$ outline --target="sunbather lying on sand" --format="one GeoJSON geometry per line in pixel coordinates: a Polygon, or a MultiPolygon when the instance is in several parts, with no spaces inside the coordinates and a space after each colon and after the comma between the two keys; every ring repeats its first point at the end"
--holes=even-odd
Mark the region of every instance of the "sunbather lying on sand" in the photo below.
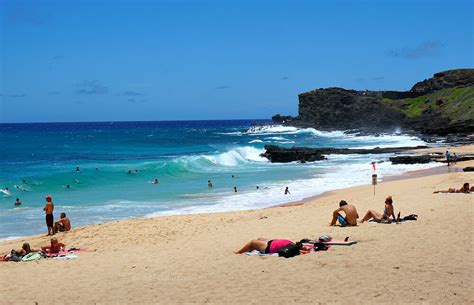
{"type": "Polygon", "coordinates": [[[360,222],[361,223],[370,219],[372,219],[377,222],[380,222],[384,220],[391,222],[390,217],[391,215],[393,219],[393,221],[396,221],[396,219],[393,206],[393,200],[391,196],[388,196],[385,201],[385,207],[383,213],[384,214],[381,214],[373,210],[368,210],[367,212],[360,222]]]}
{"type": "Polygon", "coordinates": [[[333,216],[332,220],[330,224],[332,226],[336,225],[337,220],[341,225],[342,226],[357,226],[357,220],[359,216],[356,209],[353,205],[349,205],[345,200],[341,200],[339,204],[339,208],[333,211],[333,216]],[[345,213],[345,217],[340,214],[341,211],[345,213]]]}
{"type": "Polygon", "coordinates": [[[20,261],[22,257],[29,254],[33,252],[39,252],[42,250],[38,249],[32,249],[29,244],[30,243],[23,243],[22,248],[23,249],[19,250],[12,249],[10,254],[4,255],[1,259],[1,260],[6,261],[12,260],[13,261],[20,261]]]}
{"type": "Polygon", "coordinates": [[[47,254],[56,254],[60,252],[62,250],[60,249],[65,249],[65,244],[58,242],[59,241],[55,238],[52,238],[51,240],[51,244],[48,246],[44,246],[40,248],[47,254]]]}
{"type": "Polygon", "coordinates": [[[433,193],[467,193],[474,192],[474,186],[470,188],[469,182],[468,184],[466,181],[460,189],[450,188],[447,190],[434,191],[433,193]]]}
{"type": "MultiPolygon", "coordinates": [[[[241,249],[234,253],[239,254],[246,252],[250,252],[254,250],[257,250],[262,253],[268,254],[277,253],[282,248],[290,244],[294,244],[294,242],[290,240],[282,239],[275,239],[271,240],[267,238],[259,237],[259,238],[251,240],[244,245],[241,249]]],[[[301,244],[300,250],[309,251],[309,249],[301,244]]]]}

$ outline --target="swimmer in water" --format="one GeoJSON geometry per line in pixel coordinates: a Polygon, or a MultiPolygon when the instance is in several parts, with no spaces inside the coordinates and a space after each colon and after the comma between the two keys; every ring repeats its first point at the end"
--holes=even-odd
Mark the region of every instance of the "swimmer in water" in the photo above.
{"type": "Polygon", "coordinates": [[[256,186],[256,189],[259,190],[259,186],[256,186]]]}
{"type": "Polygon", "coordinates": [[[23,188],[18,185],[14,185],[15,188],[21,191],[28,192],[30,191],[28,190],[23,188]]]}
{"type": "Polygon", "coordinates": [[[74,179],[74,182],[78,184],[82,183],[77,179],[74,179]]]}
{"type": "Polygon", "coordinates": [[[158,179],[156,178],[150,183],[155,184],[159,184],[160,183],[158,179]]]}
{"type": "Polygon", "coordinates": [[[233,188],[235,193],[237,193],[237,187],[235,185],[234,188],[233,188]]]}
{"type": "Polygon", "coordinates": [[[3,188],[5,189],[0,190],[3,194],[4,192],[4,195],[9,196],[11,196],[11,192],[9,191],[8,187],[3,188]]]}
{"type": "Polygon", "coordinates": [[[80,168],[78,167],[76,167],[76,172],[80,172],[80,168]]]}
{"type": "Polygon", "coordinates": [[[65,186],[67,187],[65,188],[70,189],[71,188],[69,184],[65,186]]]}
{"type": "Polygon", "coordinates": [[[14,204],[16,206],[21,206],[21,202],[19,198],[16,198],[16,200],[14,204]]]}
{"type": "Polygon", "coordinates": [[[22,179],[22,183],[24,184],[28,184],[29,183],[25,180],[27,179],[22,179]]]}
{"type": "Polygon", "coordinates": [[[286,187],[284,193],[285,195],[290,194],[291,194],[288,187],[286,187]]]}
{"type": "Polygon", "coordinates": [[[210,190],[213,186],[212,182],[210,181],[212,180],[208,180],[208,187],[210,190]]]}

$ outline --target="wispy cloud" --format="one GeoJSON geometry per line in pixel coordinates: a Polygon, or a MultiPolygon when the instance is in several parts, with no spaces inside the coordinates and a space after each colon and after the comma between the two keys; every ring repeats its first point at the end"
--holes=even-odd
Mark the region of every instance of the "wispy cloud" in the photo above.
{"type": "Polygon", "coordinates": [[[231,88],[230,86],[226,85],[221,85],[214,88],[217,90],[222,90],[231,88]]]}
{"type": "Polygon", "coordinates": [[[281,77],[281,80],[287,80],[290,78],[288,76],[285,76],[281,77]]]}
{"type": "Polygon", "coordinates": [[[382,81],[386,78],[383,76],[375,76],[377,77],[373,77],[372,80],[377,81],[382,81]]]}
{"type": "Polygon", "coordinates": [[[0,97],[13,98],[22,98],[28,96],[24,93],[13,93],[11,94],[0,94],[0,97]]]}
{"type": "Polygon", "coordinates": [[[126,91],[121,94],[123,96],[142,96],[145,94],[143,93],[131,90],[128,91],[126,91]]]}
{"type": "Polygon", "coordinates": [[[60,95],[60,92],[58,91],[50,91],[49,90],[48,95],[60,95]]]}
{"type": "Polygon", "coordinates": [[[438,52],[443,48],[443,44],[437,41],[427,41],[419,44],[419,45],[412,47],[406,47],[399,49],[391,49],[387,51],[388,55],[396,58],[413,59],[419,59],[425,57],[433,56],[438,54],[438,52]]]}
{"type": "Polygon", "coordinates": [[[78,89],[76,90],[76,94],[89,95],[95,95],[106,94],[108,91],[108,87],[102,84],[100,81],[96,80],[85,80],[78,84],[78,89]]]}
{"type": "Polygon", "coordinates": [[[127,102],[134,104],[141,103],[145,103],[148,101],[145,99],[138,99],[134,98],[131,98],[127,99],[127,102]]]}
{"type": "Polygon", "coordinates": [[[6,11],[6,20],[10,23],[15,24],[19,24],[19,25],[23,24],[37,27],[38,26],[43,26],[49,23],[53,18],[52,13],[46,13],[40,14],[34,11],[34,5],[31,6],[19,7],[9,7],[6,11]]]}

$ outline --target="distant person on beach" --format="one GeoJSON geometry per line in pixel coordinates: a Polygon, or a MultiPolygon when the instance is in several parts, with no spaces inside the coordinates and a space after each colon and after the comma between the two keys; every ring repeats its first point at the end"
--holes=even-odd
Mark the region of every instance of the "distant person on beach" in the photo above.
{"type": "Polygon", "coordinates": [[[447,150],[445,154],[447,163],[447,166],[450,166],[450,152],[447,150]]]}
{"type": "Polygon", "coordinates": [[[48,230],[48,234],[46,235],[53,235],[54,217],[53,218],[54,205],[52,201],[52,199],[50,195],[47,195],[45,198],[47,203],[46,204],[43,210],[44,210],[46,215],[45,220],[46,218],[46,223],[48,230]]]}
{"type": "Polygon", "coordinates": [[[231,176],[233,180],[235,177],[234,175],[231,176]]]}
{"type": "Polygon", "coordinates": [[[340,225],[343,226],[357,226],[357,220],[359,216],[356,209],[353,205],[349,205],[345,200],[341,200],[339,204],[339,208],[333,211],[333,216],[332,220],[330,224],[331,226],[335,226],[337,221],[339,221],[340,225]],[[345,217],[340,214],[340,212],[344,212],[345,213],[345,217]]]}
{"type": "Polygon", "coordinates": [[[465,182],[463,185],[460,189],[450,188],[447,190],[443,190],[435,191],[432,193],[467,193],[474,192],[474,186],[472,187],[470,187],[469,183],[465,182]]]}
{"type": "Polygon", "coordinates": [[[65,186],[67,187],[65,188],[70,189],[71,188],[69,184],[65,186]]]}
{"type": "Polygon", "coordinates": [[[370,219],[372,219],[377,222],[381,222],[385,221],[391,223],[390,216],[393,218],[393,221],[397,221],[396,220],[393,204],[393,200],[391,196],[388,196],[385,201],[385,207],[383,213],[384,214],[381,214],[373,210],[369,209],[365,215],[360,222],[361,223],[370,219]]]}
{"type": "Polygon", "coordinates": [[[65,244],[58,242],[59,241],[55,238],[52,238],[50,241],[50,245],[41,247],[42,250],[47,254],[56,254],[65,249],[65,244]]]}
{"type": "Polygon", "coordinates": [[[129,175],[133,173],[132,172],[130,169],[128,172],[129,175]]]}
{"type": "MultiPolygon", "coordinates": [[[[271,240],[267,238],[259,237],[259,238],[251,240],[242,246],[242,248],[234,252],[236,254],[240,254],[246,252],[250,252],[256,250],[264,254],[270,254],[277,253],[282,248],[287,246],[291,244],[295,244],[293,241],[284,239],[273,239],[271,240]]],[[[309,248],[307,248],[301,243],[296,243],[299,249],[305,251],[309,251],[309,248]]]]}
{"type": "Polygon", "coordinates": [[[235,185],[234,188],[233,188],[235,193],[237,193],[237,187],[235,185]]]}
{"type": "Polygon", "coordinates": [[[12,249],[10,253],[10,254],[0,257],[0,261],[11,261],[20,262],[23,257],[24,256],[30,254],[30,253],[39,252],[42,250],[38,249],[32,249],[29,244],[30,243],[23,243],[22,248],[19,250],[12,249]]]}
{"type": "Polygon", "coordinates": [[[62,212],[60,215],[60,220],[56,222],[55,223],[53,229],[53,234],[55,234],[58,232],[65,232],[70,231],[71,227],[71,224],[69,219],[66,215],[66,213],[62,212]]]}
{"type": "Polygon", "coordinates": [[[22,203],[21,202],[19,198],[16,198],[16,200],[14,204],[16,206],[21,206],[22,203]]]}
{"type": "Polygon", "coordinates": [[[210,181],[212,180],[208,180],[208,187],[210,190],[213,186],[212,182],[210,181]]]}
{"type": "Polygon", "coordinates": [[[291,194],[289,190],[288,185],[285,189],[284,193],[285,195],[290,194],[291,194]]]}
{"type": "Polygon", "coordinates": [[[259,190],[259,186],[256,186],[256,189],[259,190]]]}
{"type": "Polygon", "coordinates": [[[454,163],[456,164],[458,159],[458,156],[456,152],[453,154],[454,159],[454,163]]]}

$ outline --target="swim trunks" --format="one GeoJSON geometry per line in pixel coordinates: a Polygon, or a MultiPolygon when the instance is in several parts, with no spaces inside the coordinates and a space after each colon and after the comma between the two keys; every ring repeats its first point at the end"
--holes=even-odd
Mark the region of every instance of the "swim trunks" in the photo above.
{"type": "Polygon", "coordinates": [[[48,227],[53,227],[54,220],[53,215],[54,214],[46,214],[46,223],[48,227]]]}
{"type": "Polygon", "coordinates": [[[349,224],[345,218],[340,214],[338,212],[338,219],[339,223],[343,226],[345,226],[349,225],[349,224]]]}

